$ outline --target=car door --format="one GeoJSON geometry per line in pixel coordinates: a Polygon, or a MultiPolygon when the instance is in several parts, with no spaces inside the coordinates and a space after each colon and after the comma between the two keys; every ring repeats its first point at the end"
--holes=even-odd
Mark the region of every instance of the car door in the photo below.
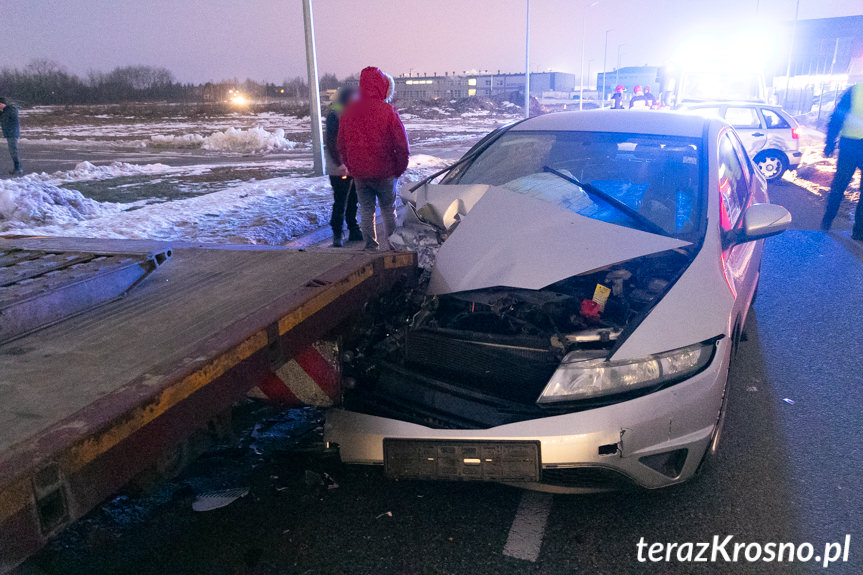
{"type": "MultiPolygon", "coordinates": [[[[724,232],[742,227],[743,213],[752,202],[751,188],[754,176],[740,140],[730,131],[726,131],[721,134],[718,148],[719,158],[719,184],[721,207],[720,225],[724,232]]],[[[748,242],[731,246],[722,253],[722,264],[726,279],[736,298],[741,297],[743,302],[748,302],[752,295],[757,277],[757,261],[753,263],[756,247],[760,248],[760,242],[748,242]]]]}
{"type": "Polygon", "coordinates": [[[747,152],[752,157],[765,148],[767,141],[767,132],[763,125],[763,120],[756,107],[730,105],[725,108],[724,117],[726,121],[734,127],[740,137],[747,152]]]}
{"type": "Polygon", "coordinates": [[[790,157],[791,153],[799,150],[799,140],[794,137],[791,124],[788,121],[775,111],[765,107],[760,109],[761,113],[766,125],[768,140],[766,145],[770,148],[781,150],[790,157]]]}

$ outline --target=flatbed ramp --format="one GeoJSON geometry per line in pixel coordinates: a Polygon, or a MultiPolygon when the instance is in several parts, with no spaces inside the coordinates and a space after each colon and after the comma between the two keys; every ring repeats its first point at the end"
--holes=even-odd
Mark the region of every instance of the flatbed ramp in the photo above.
{"type": "MultiPolygon", "coordinates": [[[[294,354],[358,312],[368,297],[401,281],[411,281],[416,264],[415,254],[323,250],[311,251],[243,246],[198,246],[173,243],[172,259],[160,266],[124,296],[0,345],[0,573],[8,571],[43,545],[47,539],[105,499],[156,460],[163,453],[231,404],[294,354]]],[[[170,245],[145,241],[57,238],[0,239],[0,250],[38,250],[42,252],[163,253],[170,245]]]]}

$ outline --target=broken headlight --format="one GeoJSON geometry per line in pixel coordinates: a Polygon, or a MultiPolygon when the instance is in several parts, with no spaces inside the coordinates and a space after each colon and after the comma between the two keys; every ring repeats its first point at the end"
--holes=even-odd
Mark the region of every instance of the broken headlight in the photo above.
{"type": "Polygon", "coordinates": [[[617,394],[683,379],[697,373],[709,363],[716,344],[712,341],[690,346],[636,360],[617,362],[611,362],[604,359],[583,359],[579,352],[572,352],[566,356],[548,383],[537,401],[540,404],[587,399],[608,395],[617,394]]]}

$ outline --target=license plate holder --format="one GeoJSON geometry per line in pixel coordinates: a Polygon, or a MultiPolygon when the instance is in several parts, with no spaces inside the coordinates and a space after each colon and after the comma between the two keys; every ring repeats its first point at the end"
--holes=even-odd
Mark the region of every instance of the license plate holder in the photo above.
{"type": "Polygon", "coordinates": [[[465,481],[538,482],[541,475],[540,441],[492,441],[424,440],[393,438],[384,438],[383,445],[385,472],[388,477],[398,479],[465,481]]]}

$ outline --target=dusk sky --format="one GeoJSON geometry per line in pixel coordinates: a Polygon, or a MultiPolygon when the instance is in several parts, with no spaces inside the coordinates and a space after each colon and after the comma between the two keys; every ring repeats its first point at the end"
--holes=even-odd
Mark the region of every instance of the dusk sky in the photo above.
{"type": "MultiPolygon", "coordinates": [[[[277,82],[305,73],[302,0],[3,0],[0,33],[4,67],[22,67],[34,58],[48,58],[83,76],[89,70],[107,71],[116,66],[141,64],[168,67],[180,81],[197,82],[235,78],[277,82]]],[[[331,72],[343,77],[373,63],[392,73],[480,70],[523,71],[525,0],[315,0],[314,7],[320,73],[331,72]]],[[[618,45],[623,43],[621,65],[661,64],[668,59],[685,36],[708,25],[733,30],[741,25],[743,10],[754,12],[757,4],[761,16],[778,23],[793,18],[794,0],[604,0],[588,10],[587,54],[593,75],[602,69],[604,30],[613,29],[609,36],[608,69],[616,65],[618,45]]],[[[591,0],[532,0],[532,70],[552,69],[576,73],[580,71],[582,19],[591,0]]],[[[801,19],[863,14],[863,0],[800,0],[801,19]]]]}

